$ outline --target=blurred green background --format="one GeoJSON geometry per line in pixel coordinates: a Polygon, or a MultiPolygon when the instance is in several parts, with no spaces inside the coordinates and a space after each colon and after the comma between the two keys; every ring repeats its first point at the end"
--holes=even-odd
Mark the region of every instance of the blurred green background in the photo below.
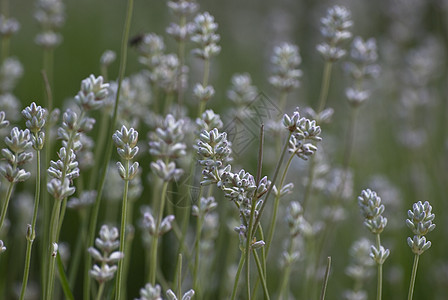
{"type": "MultiPolygon", "coordinates": [[[[362,235],[372,238],[362,225],[355,199],[362,189],[369,187],[375,177],[385,178],[393,188],[384,192],[385,214],[395,226],[385,229],[382,243],[392,251],[384,267],[384,299],[404,299],[407,293],[413,256],[405,240],[412,233],[405,225],[406,213],[414,202],[428,200],[433,206],[437,228],[428,237],[433,243],[431,249],[421,257],[414,299],[448,299],[448,289],[448,206],[447,202],[448,182],[448,117],[447,90],[448,0],[343,1],[283,0],[277,1],[261,0],[200,1],[200,11],[209,11],[219,24],[222,52],[212,60],[211,82],[217,92],[209,106],[219,113],[225,111],[230,104],[225,95],[233,73],[249,72],[256,86],[271,99],[279,97],[267,81],[271,68],[269,60],[274,46],[285,41],[299,45],[303,62],[301,68],[304,72],[301,88],[289,97],[288,107],[290,114],[295,107],[316,106],[321,83],[323,61],[314,48],[320,42],[319,21],[329,6],[339,4],[347,6],[352,12],[354,22],[353,35],[376,38],[379,50],[379,61],[382,71],[374,86],[370,100],[360,109],[351,166],[354,173],[354,202],[347,219],[339,227],[328,255],[333,256],[333,267],[326,299],[341,299],[343,291],[351,287],[352,282],[343,272],[349,261],[348,250],[353,241],[362,235]],[[415,85],[406,78],[420,72],[426,77],[415,85]],[[412,105],[406,100],[414,96],[417,100],[412,105]],[[421,133],[413,135],[408,131],[421,133]],[[391,195],[397,199],[386,198],[391,195]]],[[[54,69],[54,98],[57,106],[61,106],[65,99],[76,96],[81,80],[91,74],[99,75],[99,58],[107,48],[119,52],[126,1],[110,0],[66,0],[66,20],[61,32],[64,42],[55,50],[54,69]]],[[[33,17],[34,1],[14,0],[10,3],[10,14],[20,22],[21,30],[11,41],[11,54],[19,59],[24,67],[24,75],[14,91],[25,107],[32,101],[43,104],[43,87],[40,71],[42,67],[42,50],[33,41],[39,29],[33,17]]],[[[323,149],[327,152],[331,167],[341,165],[349,108],[343,92],[349,82],[340,62],[334,68],[328,104],[335,109],[334,123],[323,126],[323,149]]],[[[148,1],[136,0],[130,36],[150,32],[164,35],[169,52],[176,52],[176,43],[165,34],[165,29],[173,19],[166,7],[165,1],[148,1]]],[[[191,100],[191,85],[201,77],[201,64],[189,54],[186,61],[190,66],[190,88],[185,96],[191,100]]],[[[143,69],[137,60],[137,53],[130,48],[126,73],[131,74],[143,69]]],[[[136,298],[142,279],[130,283],[129,294],[136,298]]],[[[301,280],[303,270],[298,266],[291,280],[292,286],[301,280]]],[[[306,168],[296,167],[301,174],[290,172],[291,181],[306,176],[306,168]]],[[[118,65],[117,61],[110,69],[110,78],[117,77],[118,65]]],[[[372,277],[369,282],[371,299],[373,298],[376,282],[372,277]]],[[[297,201],[302,195],[299,185],[296,190],[300,195],[290,198],[297,201]]],[[[246,168],[254,171],[255,166],[246,166],[243,160],[238,162],[246,168]]]]}

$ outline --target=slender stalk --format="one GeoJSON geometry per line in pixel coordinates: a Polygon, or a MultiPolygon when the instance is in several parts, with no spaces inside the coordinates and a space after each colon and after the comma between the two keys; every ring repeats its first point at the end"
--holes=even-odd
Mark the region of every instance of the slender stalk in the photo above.
{"type": "Polygon", "coordinates": [[[414,291],[415,282],[417,271],[419,259],[419,255],[417,254],[415,254],[414,259],[412,271],[410,285],[408,293],[408,300],[412,300],[414,291]]]}
{"type": "MultiPolygon", "coordinates": [[[[279,296],[279,300],[285,299],[289,299],[286,295],[286,294],[288,290],[289,279],[291,271],[291,262],[288,261],[286,266],[284,269],[283,276],[281,281],[281,285],[279,296]]],[[[291,237],[288,249],[288,255],[291,256],[293,251],[293,245],[294,247],[293,241],[294,237],[291,237]]]]}
{"type": "Polygon", "coordinates": [[[234,300],[236,296],[237,292],[237,289],[240,275],[244,265],[245,259],[244,251],[243,253],[242,251],[237,271],[234,283],[232,293],[231,300],[234,300]]]}
{"type": "MultiPolygon", "coordinates": [[[[195,248],[195,260],[193,272],[193,289],[197,292],[199,293],[198,276],[199,265],[200,251],[200,245],[201,233],[204,220],[204,215],[201,214],[198,218],[196,225],[196,236],[194,248],[195,248]]],[[[201,206],[200,205],[200,201],[198,201],[198,206],[201,206]]],[[[199,212],[201,208],[199,207],[199,212]]]]}
{"type": "MultiPolygon", "coordinates": [[[[126,239],[125,238],[126,228],[127,222],[126,224],[127,214],[128,197],[129,179],[129,169],[130,161],[126,159],[125,164],[125,172],[126,176],[124,180],[125,183],[124,188],[122,206],[121,224],[120,235],[120,250],[123,254],[125,250],[125,243],[126,239]]],[[[115,299],[120,300],[121,298],[122,283],[123,271],[123,267],[124,259],[121,259],[118,263],[117,277],[116,282],[116,290],[115,299]]],[[[125,255],[130,255],[130,253],[125,253],[125,255]]]]}
{"type": "MultiPolygon", "coordinates": [[[[378,264],[377,284],[377,300],[381,300],[382,296],[382,264],[378,264]]],[[[376,238],[377,248],[380,249],[381,243],[380,238],[380,234],[376,234],[376,238]]]]}
{"type": "Polygon", "coordinates": [[[322,81],[321,89],[320,93],[319,102],[317,113],[321,112],[325,109],[326,103],[328,96],[329,89],[331,77],[332,66],[332,62],[330,61],[326,61],[325,63],[322,81]]]}
{"type": "MultiPolygon", "coordinates": [[[[178,107],[178,117],[180,117],[180,110],[183,104],[183,99],[182,78],[182,69],[184,65],[185,61],[185,40],[181,39],[178,44],[178,52],[179,64],[179,68],[177,76],[177,89],[178,97],[177,101],[178,107]]],[[[181,29],[182,28],[186,26],[186,15],[181,15],[179,24],[180,24],[181,29]]]]}
{"type": "Polygon", "coordinates": [[[272,214],[271,222],[269,228],[268,237],[266,243],[266,256],[268,256],[269,251],[276,225],[276,221],[279,203],[280,197],[280,190],[282,189],[288,170],[293,158],[294,158],[295,154],[295,152],[290,155],[282,175],[278,190],[279,191],[275,198],[274,203],[273,216],[272,214]]]}
{"type": "Polygon", "coordinates": [[[166,194],[169,181],[164,181],[162,189],[162,192],[160,202],[160,207],[156,225],[156,230],[155,235],[152,242],[151,249],[151,261],[150,268],[149,281],[154,287],[156,280],[157,258],[157,254],[159,234],[158,235],[159,229],[159,227],[162,220],[164,209],[166,198],[166,194]]]}
{"type": "Polygon", "coordinates": [[[330,274],[331,263],[331,259],[330,255],[327,259],[327,265],[324,280],[321,292],[320,300],[324,300],[325,298],[326,290],[328,283],[329,276],[330,274]]]}
{"type": "Polygon", "coordinates": [[[79,212],[80,220],[80,224],[81,228],[76,241],[76,247],[73,254],[71,258],[70,271],[68,277],[69,283],[71,288],[74,288],[79,267],[82,252],[84,248],[85,242],[87,235],[87,218],[86,211],[83,210],[79,212]]]}
{"type": "Polygon", "coordinates": [[[0,222],[0,232],[1,230],[3,225],[6,217],[6,213],[8,208],[14,185],[15,185],[14,182],[10,182],[7,192],[5,200],[2,208],[0,222]]]}
{"type": "Polygon", "coordinates": [[[50,259],[48,269],[46,290],[45,295],[45,299],[52,299],[53,288],[54,284],[55,266],[56,255],[54,255],[52,247],[57,241],[57,231],[62,201],[61,199],[55,199],[51,216],[50,223],[50,246],[48,250],[50,255],[50,259]]]}
{"type": "Polygon", "coordinates": [[[0,64],[7,58],[9,54],[10,42],[10,37],[2,37],[2,43],[0,59],[0,64]]]}
{"type": "MultiPolygon", "coordinates": [[[[113,117],[109,128],[107,136],[111,137],[117,121],[119,99],[126,66],[127,54],[127,49],[134,2],[134,0],[128,0],[126,12],[126,16],[122,38],[121,45],[120,61],[118,81],[117,91],[115,100],[113,117]]],[[[110,159],[112,152],[112,139],[108,137],[103,163],[103,168],[99,176],[100,180],[98,184],[97,195],[93,209],[91,214],[87,245],[93,245],[95,237],[95,234],[101,199],[107,172],[107,165],[110,159]]],[[[91,263],[91,256],[86,256],[84,271],[84,300],[90,300],[90,284],[89,271],[91,263]]]]}
{"type": "Polygon", "coordinates": [[[260,219],[265,207],[270,194],[275,183],[285,155],[287,149],[289,144],[289,140],[291,136],[291,132],[289,132],[288,136],[285,142],[284,147],[281,154],[272,178],[271,184],[268,189],[266,193],[265,200],[262,204],[257,216],[253,225],[255,229],[256,226],[257,227],[260,222],[260,219]]]}
{"type": "Polygon", "coordinates": [[[263,268],[261,264],[260,260],[256,251],[253,251],[256,264],[259,276],[259,277],[261,280],[261,282],[264,294],[265,299],[269,300],[270,299],[269,294],[267,287],[266,280],[263,272],[263,268]]]}
{"type": "MultiPolygon", "coordinates": [[[[204,59],[204,69],[202,85],[204,87],[208,86],[210,67],[210,59],[204,59]]],[[[207,102],[201,100],[198,110],[198,114],[197,117],[200,118],[205,109],[206,105],[207,102]]]]}
{"type": "Polygon", "coordinates": [[[99,287],[97,295],[96,300],[100,300],[102,297],[105,285],[105,282],[101,282],[99,286],[99,287]]]}
{"type": "MultiPolygon", "coordinates": [[[[31,258],[32,247],[35,236],[35,232],[37,217],[38,210],[39,206],[40,192],[40,178],[41,180],[40,172],[41,174],[40,167],[40,150],[37,150],[36,153],[37,168],[36,169],[36,184],[35,191],[34,208],[32,222],[30,230],[31,231],[29,235],[27,233],[27,244],[25,264],[24,272],[21,291],[20,300],[24,300],[29,274],[31,258]]],[[[37,133],[35,133],[35,137],[37,138],[37,133]]]]}
{"type": "Polygon", "coordinates": [[[177,277],[177,298],[180,299],[181,299],[182,295],[181,291],[182,275],[182,254],[179,253],[178,256],[178,260],[177,277]]]}

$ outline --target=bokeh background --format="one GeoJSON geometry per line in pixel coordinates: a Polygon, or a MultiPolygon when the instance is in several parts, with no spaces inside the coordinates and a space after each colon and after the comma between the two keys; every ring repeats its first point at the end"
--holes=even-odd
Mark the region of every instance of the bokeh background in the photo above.
{"type": "MultiPolygon", "coordinates": [[[[403,299],[407,295],[413,256],[405,240],[411,233],[404,223],[413,202],[429,200],[433,206],[437,227],[428,237],[433,243],[431,249],[421,257],[414,299],[448,299],[448,198],[448,110],[447,97],[448,1],[442,0],[317,1],[309,0],[240,0],[214,1],[199,1],[201,11],[210,11],[219,25],[221,53],[212,60],[211,80],[217,94],[207,106],[222,114],[231,106],[226,96],[232,74],[247,72],[252,76],[253,84],[274,102],[278,96],[267,80],[272,69],[270,61],[274,46],[282,42],[297,44],[300,48],[303,75],[300,88],[288,97],[287,112],[292,113],[295,107],[316,107],[319,94],[324,62],[314,48],[322,40],[319,30],[319,21],[329,6],[336,4],[344,5],[351,10],[354,23],[352,30],[354,36],[377,39],[381,75],[372,84],[372,94],[367,103],[360,108],[353,153],[350,167],[353,171],[353,205],[348,208],[344,220],[331,238],[332,246],[325,251],[333,257],[333,266],[328,288],[327,299],[342,299],[343,292],[354,284],[344,273],[350,259],[348,249],[357,238],[364,236],[374,240],[363,226],[355,199],[363,188],[376,189],[386,205],[385,215],[390,222],[383,234],[383,244],[392,251],[384,266],[384,299],[403,299]]],[[[69,0],[65,2],[66,21],[61,31],[63,42],[55,51],[54,64],[54,97],[56,105],[60,107],[78,92],[81,80],[91,74],[99,74],[99,58],[107,48],[119,52],[126,1],[110,0],[69,0]]],[[[8,12],[21,23],[21,29],[11,42],[11,54],[20,60],[24,67],[24,74],[14,92],[24,107],[32,101],[43,104],[43,86],[40,71],[42,67],[42,49],[33,42],[39,29],[33,17],[35,3],[29,0],[12,0],[8,12]]],[[[350,82],[343,70],[344,60],[334,66],[328,104],[335,110],[333,123],[322,126],[323,146],[330,168],[341,166],[350,109],[343,92],[350,82]]],[[[151,32],[166,36],[165,41],[169,50],[176,52],[176,42],[165,35],[165,29],[173,19],[166,7],[165,1],[148,1],[136,0],[130,36],[151,32]]],[[[190,87],[185,94],[193,117],[196,110],[191,95],[191,84],[201,79],[201,62],[187,54],[186,62],[190,65],[190,87]]],[[[295,192],[288,200],[300,200],[303,194],[301,184],[307,173],[306,164],[296,163],[290,172],[289,180],[298,183],[295,192]]],[[[299,263],[292,274],[291,283],[295,298],[300,299],[304,271],[299,263]]],[[[237,163],[249,170],[255,170],[255,148],[246,151],[237,163]]],[[[143,68],[138,62],[135,49],[130,48],[126,75],[133,74],[143,68]]],[[[144,283],[136,271],[128,287],[129,298],[137,296],[138,290],[144,283]]],[[[67,221],[68,227],[64,228],[65,239],[70,240],[70,231],[76,231],[76,222],[67,221]]],[[[375,295],[376,279],[374,275],[368,282],[370,299],[375,295]]],[[[118,62],[110,67],[110,79],[117,76],[118,62]]],[[[272,259],[272,272],[278,272],[278,262],[272,259]]],[[[17,263],[21,263],[21,257],[17,257],[17,263]]],[[[278,241],[283,237],[280,231],[278,241]]]]}

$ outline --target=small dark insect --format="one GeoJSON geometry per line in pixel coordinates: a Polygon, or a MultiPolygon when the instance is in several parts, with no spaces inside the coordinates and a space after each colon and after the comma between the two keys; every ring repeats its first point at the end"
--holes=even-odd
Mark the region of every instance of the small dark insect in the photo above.
{"type": "Polygon", "coordinates": [[[129,45],[132,47],[138,47],[143,41],[145,35],[143,34],[137,34],[129,39],[129,45]]]}

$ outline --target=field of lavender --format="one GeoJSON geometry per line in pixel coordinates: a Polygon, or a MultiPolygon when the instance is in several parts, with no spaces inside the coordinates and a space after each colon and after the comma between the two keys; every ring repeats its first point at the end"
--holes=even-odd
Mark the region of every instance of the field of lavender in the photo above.
{"type": "Polygon", "coordinates": [[[447,96],[448,0],[346,0],[334,1],[284,0],[207,1],[191,0],[149,1],[135,0],[0,0],[0,299],[136,299],[140,300],[183,299],[349,299],[448,299],[448,253],[443,242],[448,233],[448,201],[448,100],[447,96]]]}

